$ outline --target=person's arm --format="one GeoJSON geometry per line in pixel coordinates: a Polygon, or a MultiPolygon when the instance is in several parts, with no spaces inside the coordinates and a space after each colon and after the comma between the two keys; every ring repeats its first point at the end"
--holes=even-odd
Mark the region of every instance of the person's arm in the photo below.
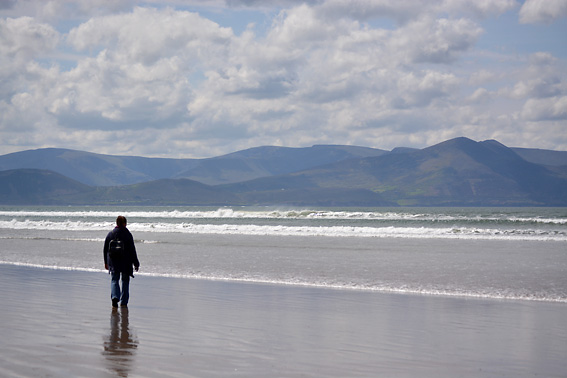
{"type": "Polygon", "coordinates": [[[110,239],[108,234],[107,236],[104,243],[103,249],[103,253],[104,265],[106,270],[110,270],[109,269],[107,258],[109,245],[110,239]]]}
{"type": "Polygon", "coordinates": [[[134,241],[133,237],[130,233],[131,245],[132,260],[134,267],[135,271],[138,272],[140,264],[138,259],[134,241]]]}

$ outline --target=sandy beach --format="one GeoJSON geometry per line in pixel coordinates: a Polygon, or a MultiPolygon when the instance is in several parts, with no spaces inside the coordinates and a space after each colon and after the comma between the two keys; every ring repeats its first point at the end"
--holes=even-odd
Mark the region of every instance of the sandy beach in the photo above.
{"type": "Polygon", "coordinates": [[[155,277],[139,275],[132,281],[130,307],[125,309],[112,310],[109,297],[109,276],[103,273],[44,269],[0,264],[0,376],[11,377],[27,376],[88,377],[126,376],[139,377],[215,377],[224,376],[247,377],[475,377],[479,376],[526,377],[533,376],[564,377],[567,370],[567,305],[532,301],[492,300],[362,292],[358,291],[155,277]]]}

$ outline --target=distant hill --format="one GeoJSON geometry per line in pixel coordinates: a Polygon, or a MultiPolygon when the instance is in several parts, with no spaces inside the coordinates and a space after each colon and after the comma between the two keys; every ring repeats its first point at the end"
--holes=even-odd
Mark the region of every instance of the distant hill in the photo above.
{"type": "Polygon", "coordinates": [[[76,181],[54,172],[42,170],[29,169],[0,171],[0,204],[24,205],[47,204],[56,204],[61,203],[60,200],[71,196],[79,194],[83,195],[93,190],[92,188],[76,181]]]}
{"type": "MultiPolygon", "coordinates": [[[[228,184],[210,185],[187,178],[163,178],[126,185],[88,185],[49,170],[23,169],[0,171],[0,204],[96,205],[103,204],[144,205],[280,205],[307,206],[567,206],[567,166],[561,163],[562,154],[549,151],[510,148],[494,140],[478,142],[465,138],[455,138],[424,149],[397,148],[391,152],[347,146],[315,146],[304,149],[291,149],[280,147],[263,147],[242,151],[217,158],[198,160],[181,160],[111,157],[68,150],[42,150],[53,155],[49,164],[57,162],[67,169],[71,167],[84,168],[81,172],[96,176],[96,172],[128,172],[137,178],[164,175],[190,175],[228,184]],[[76,160],[71,162],[70,156],[76,156],[76,160]],[[244,177],[255,177],[244,182],[244,177]]],[[[22,154],[27,157],[34,154],[22,154]]]]}
{"type": "Polygon", "coordinates": [[[229,192],[188,179],[165,179],[130,185],[110,187],[94,187],[88,186],[51,171],[30,169],[0,171],[0,204],[7,205],[222,205],[239,203],[239,199],[229,192]]]}
{"type": "Polygon", "coordinates": [[[273,193],[276,197],[278,192],[297,189],[310,190],[322,188],[365,189],[381,194],[383,200],[393,202],[403,206],[503,206],[552,205],[563,206],[567,205],[567,180],[564,174],[524,160],[511,149],[495,141],[476,142],[466,138],[456,138],[422,150],[408,151],[386,154],[381,156],[349,160],[286,175],[259,179],[225,186],[225,189],[244,195],[254,192],[273,193]]]}
{"type": "Polygon", "coordinates": [[[136,184],[110,187],[92,187],[82,184],[51,171],[42,170],[21,169],[0,172],[0,204],[5,205],[134,205],[171,206],[179,205],[212,206],[258,204],[337,206],[379,206],[394,205],[383,200],[379,194],[364,189],[324,188],[317,188],[305,190],[299,189],[274,194],[267,192],[254,192],[238,195],[226,190],[187,179],[165,179],[136,184]]]}
{"type": "Polygon", "coordinates": [[[231,193],[223,190],[188,179],[162,179],[148,182],[122,186],[108,187],[99,187],[94,190],[78,194],[73,196],[69,196],[69,200],[77,204],[110,205],[120,204],[121,205],[200,205],[212,205],[219,206],[239,203],[239,199],[231,193]]]}
{"type": "Polygon", "coordinates": [[[0,156],[0,170],[21,169],[26,168],[48,170],[59,173],[87,185],[96,186],[110,186],[125,185],[169,178],[187,178],[211,185],[239,182],[261,177],[289,173],[347,159],[381,155],[387,151],[369,148],[352,146],[336,146],[330,145],[304,148],[270,147],[258,147],[213,158],[201,159],[171,159],[105,155],[73,150],[52,148],[24,151],[0,156]]]}
{"type": "Polygon", "coordinates": [[[373,156],[378,156],[388,153],[384,150],[363,147],[332,145],[316,145],[311,147],[301,148],[267,146],[253,148],[213,158],[200,160],[197,164],[174,176],[178,178],[182,177],[188,178],[211,185],[225,184],[246,181],[261,177],[267,177],[295,172],[327,164],[350,159],[373,156]]]}
{"type": "Polygon", "coordinates": [[[124,185],[133,183],[149,181],[164,178],[168,178],[187,168],[187,166],[193,163],[190,159],[166,159],[104,155],[74,150],[51,148],[31,150],[0,156],[0,170],[27,168],[47,170],[59,173],[87,185],[102,186],[124,185]]]}
{"type": "Polygon", "coordinates": [[[521,148],[512,148],[512,150],[525,160],[533,163],[550,166],[567,166],[567,151],[557,151],[537,149],[521,148]]]}

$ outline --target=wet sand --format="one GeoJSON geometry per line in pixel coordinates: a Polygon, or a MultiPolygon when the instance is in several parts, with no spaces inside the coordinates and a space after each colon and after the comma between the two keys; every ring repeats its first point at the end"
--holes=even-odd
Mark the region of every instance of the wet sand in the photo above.
{"type": "Polygon", "coordinates": [[[103,273],[42,269],[0,264],[0,376],[115,377],[218,377],[223,376],[246,377],[513,377],[565,377],[567,364],[567,304],[543,302],[455,298],[363,292],[300,287],[138,276],[131,282],[131,298],[129,309],[111,309],[109,294],[110,277],[103,273]]]}

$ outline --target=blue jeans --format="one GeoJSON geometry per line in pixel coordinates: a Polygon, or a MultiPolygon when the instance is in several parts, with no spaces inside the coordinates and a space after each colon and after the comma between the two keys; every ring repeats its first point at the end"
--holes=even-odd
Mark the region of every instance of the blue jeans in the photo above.
{"type": "Polygon", "coordinates": [[[126,273],[122,273],[118,271],[111,272],[111,299],[119,299],[122,305],[127,305],[129,298],[129,286],[130,276],[126,273]],[[122,274],[122,289],[121,289],[119,281],[122,274]]]}

